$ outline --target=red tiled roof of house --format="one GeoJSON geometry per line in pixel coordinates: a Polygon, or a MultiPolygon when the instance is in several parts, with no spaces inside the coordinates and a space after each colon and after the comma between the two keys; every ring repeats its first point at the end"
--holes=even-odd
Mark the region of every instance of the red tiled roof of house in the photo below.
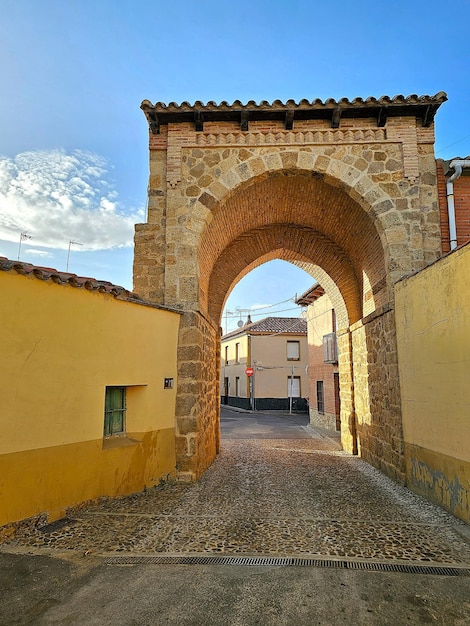
{"type": "Polygon", "coordinates": [[[72,273],[64,272],[59,271],[53,268],[38,266],[23,262],[11,260],[4,257],[0,257],[0,270],[8,272],[12,270],[21,275],[32,275],[40,280],[46,281],[50,280],[55,283],[64,285],[66,284],[75,287],[84,287],[91,291],[99,291],[103,293],[109,293],[115,297],[120,296],[136,300],[142,299],[136,294],[127,290],[123,287],[115,285],[107,281],[103,281],[88,277],[82,277],[72,273]]]}
{"type": "Polygon", "coordinates": [[[137,294],[128,290],[121,286],[116,285],[108,281],[99,280],[89,277],[84,277],[71,273],[59,271],[53,268],[38,266],[23,262],[11,260],[5,257],[0,257],[0,271],[8,272],[13,271],[20,275],[29,276],[33,276],[39,280],[46,281],[51,281],[59,285],[68,285],[77,288],[85,288],[86,290],[109,294],[119,299],[157,308],[174,311],[177,310],[172,308],[150,302],[143,299],[137,294]]]}
{"type": "Polygon", "coordinates": [[[290,334],[307,334],[307,325],[306,320],[301,318],[267,317],[257,322],[246,324],[242,327],[223,336],[223,340],[227,338],[248,332],[251,334],[290,334]]]}

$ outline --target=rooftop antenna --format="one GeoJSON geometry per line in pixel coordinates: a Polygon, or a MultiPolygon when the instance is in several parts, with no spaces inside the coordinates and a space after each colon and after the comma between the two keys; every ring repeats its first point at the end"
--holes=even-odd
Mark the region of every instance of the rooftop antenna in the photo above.
{"type": "Polygon", "coordinates": [[[18,253],[18,261],[20,260],[20,256],[21,250],[22,241],[25,240],[32,239],[32,236],[28,235],[30,234],[24,233],[22,232],[20,235],[18,253]]]}
{"type": "Polygon", "coordinates": [[[228,318],[229,314],[231,316],[233,313],[227,309],[225,311],[225,334],[227,334],[228,330],[228,318]]]}
{"type": "Polygon", "coordinates": [[[66,267],[66,272],[68,272],[70,255],[71,246],[74,245],[82,246],[84,244],[71,240],[70,239],[68,247],[68,251],[66,267]]]}

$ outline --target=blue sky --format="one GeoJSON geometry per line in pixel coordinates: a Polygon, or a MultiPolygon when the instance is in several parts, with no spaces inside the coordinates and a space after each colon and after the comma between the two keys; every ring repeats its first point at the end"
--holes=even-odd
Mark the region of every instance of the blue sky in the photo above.
{"type": "MultiPolygon", "coordinates": [[[[132,288],[133,224],[145,220],[148,161],[147,124],[139,106],[143,99],[154,101],[260,100],[343,97],[448,93],[449,99],[436,116],[436,154],[443,158],[470,154],[470,82],[468,56],[469,0],[450,6],[433,0],[383,2],[361,0],[320,3],[313,0],[239,0],[236,4],[223,0],[175,1],[151,0],[0,0],[0,255],[17,258],[20,233],[27,232],[33,239],[22,241],[22,260],[65,270],[70,240],[84,244],[71,246],[69,270],[132,288]]],[[[279,262],[261,267],[239,283],[227,303],[230,311],[283,301],[307,289],[312,279],[289,265],[279,262]]],[[[273,313],[274,307],[256,310],[259,317],[273,313]]]]}

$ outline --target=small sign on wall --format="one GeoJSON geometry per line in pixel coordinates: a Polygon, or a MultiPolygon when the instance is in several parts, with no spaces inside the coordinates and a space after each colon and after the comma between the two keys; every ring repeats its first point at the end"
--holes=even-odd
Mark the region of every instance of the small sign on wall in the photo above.
{"type": "Polygon", "coordinates": [[[174,385],[174,378],[164,378],[164,389],[173,389],[174,385]]]}

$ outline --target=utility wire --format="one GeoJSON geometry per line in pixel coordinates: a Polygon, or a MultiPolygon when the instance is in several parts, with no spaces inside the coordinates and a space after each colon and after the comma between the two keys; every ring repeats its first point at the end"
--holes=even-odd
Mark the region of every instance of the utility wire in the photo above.
{"type": "Polygon", "coordinates": [[[289,302],[293,302],[296,296],[292,296],[292,297],[274,304],[270,304],[262,307],[258,307],[255,309],[239,309],[239,312],[229,312],[224,314],[224,318],[226,315],[228,318],[233,317],[238,317],[241,313],[241,311],[245,312],[250,310],[250,315],[264,315],[264,313],[259,314],[257,313],[251,313],[252,310],[256,311],[273,308],[285,303],[289,302]]]}
{"type": "Polygon", "coordinates": [[[469,138],[470,138],[470,134],[442,148],[435,152],[435,154],[438,154],[444,150],[453,146],[469,138]]]}

